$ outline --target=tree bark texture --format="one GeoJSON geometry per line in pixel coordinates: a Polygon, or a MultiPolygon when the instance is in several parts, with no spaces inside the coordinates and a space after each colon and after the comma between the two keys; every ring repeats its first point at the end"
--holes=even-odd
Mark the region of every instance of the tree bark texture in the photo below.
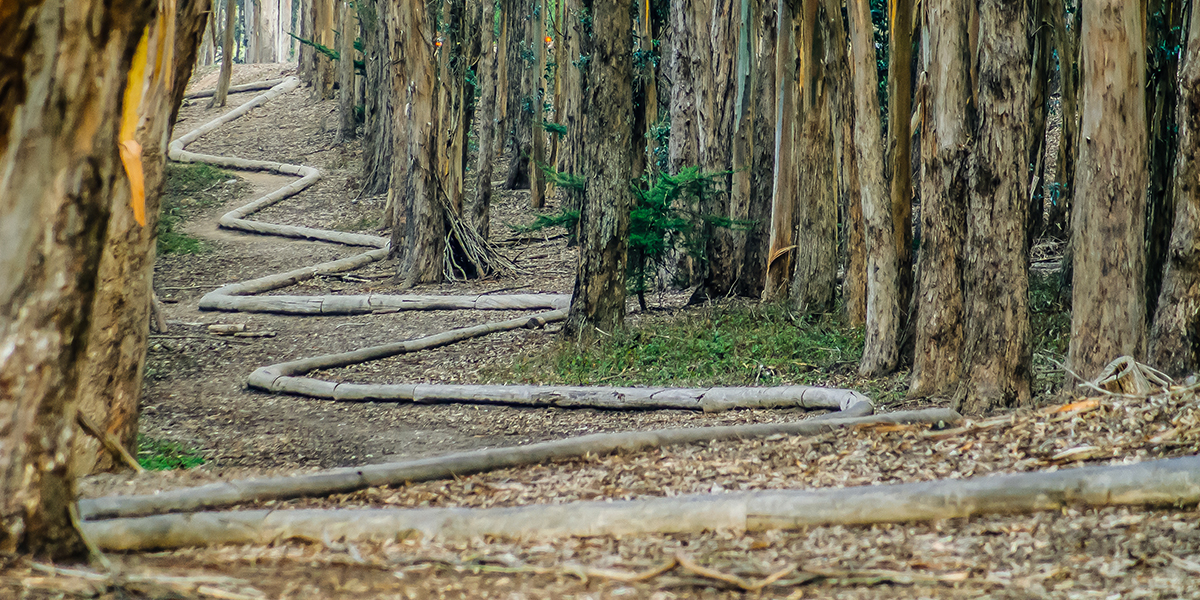
{"type": "MultiPolygon", "coordinates": [[[[751,16],[751,0],[736,0],[731,8],[735,16],[732,80],[732,125],[730,166],[731,170],[727,217],[736,222],[745,222],[749,214],[752,192],[752,152],[754,115],[752,104],[753,65],[751,48],[753,43],[753,20],[751,16]]],[[[740,269],[744,265],[747,236],[747,231],[741,226],[729,230],[731,246],[734,250],[733,262],[728,266],[736,277],[731,283],[729,293],[737,293],[735,287],[742,281],[740,269]]]]}
{"type": "Polygon", "coordinates": [[[968,189],[968,163],[975,120],[969,56],[967,0],[925,0],[925,22],[929,37],[929,56],[925,112],[921,137],[921,217],[922,221],[916,305],[915,349],[909,397],[918,398],[953,395],[958,385],[964,336],[963,254],[966,232],[966,209],[968,189]]]}
{"type": "MultiPolygon", "coordinates": [[[[336,0],[311,0],[313,12],[313,35],[312,40],[328,48],[336,48],[336,43],[334,29],[334,24],[336,20],[336,0]]],[[[333,87],[337,79],[335,64],[330,58],[322,53],[316,52],[314,59],[313,98],[320,100],[333,99],[333,87]]]]}
{"type": "Polygon", "coordinates": [[[954,401],[956,408],[978,415],[995,408],[1026,405],[1031,399],[1031,335],[1028,307],[1028,268],[1027,233],[1029,202],[1028,134],[1030,129],[1029,80],[1031,61],[1028,30],[1029,14],[1025,3],[1000,0],[984,0],[979,3],[978,92],[978,119],[975,131],[976,142],[970,165],[964,273],[965,340],[963,348],[960,386],[954,401]]]}
{"type": "Polygon", "coordinates": [[[593,44],[588,76],[588,86],[584,94],[585,138],[588,142],[583,159],[583,171],[586,181],[581,227],[580,254],[574,291],[565,331],[566,335],[587,339],[595,328],[610,333],[623,325],[625,310],[627,243],[631,202],[632,140],[632,25],[630,0],[614,0],[595,3],[592,8],[593,44]]]}
{"type": "Polygon", "coordinates": [[[457,214],[462,214],[465,165],[465,152],[467,127],[465,86],[466,36],[465,26],[466,11],[465,0],[443,0],[440,12],[441,21],[436,29],[440,38],[440,45],[436,45],[438,106],[437,113],[440,122],[434,130],[438,138],[437,167],[440,183],[440,189],[450,210],[457,214]]]}
{"type": "Polygon", "coordinates": [[[763,298],[770,300],[778,298],[787,291],[788,279],[793,271],[794,243],[794,215],[799,171],[796,164],[794,148],[797,110],[795,100],[797,52],[795,18],[791,0],[778,0],[776,8],[777,21],[776,38],[776,78],[777,94],[775,105],[774,171],[773,175],[768,258],[763,298]]]}
{"type": "Polygon", "coordinates": [[[1072,325],[1068,361],[1075,372],[1086,378],[1094,377],[1109,361],[1125,354],[1139,359],[1145,351],[1145,265],[1144,240],[1147,176],[1145,93],[1145,45],[1144,16],[1137,5],[1117,0],[1099,0],[1084,7],[1082,21],[1080,148],[1075,183],[1075,204],[1072,217],[1072,242],[1074,251],[1072,325]]]}
{"type": "Polygon", "coordinates": [[[234,51],[234,30],[236,22],[236,11],[235,0],[225,0],[225,23],[222,38],[222,61],[220,73],[216,90],[208,106],[210,108],[224,106],[230,84],[234,51]]]}
{"type": "Polygon", "coordinates": [[[699,165],[695,78],[702,64],[694,49],[693,32],[698,25],[693,11],[685,4],[671,11],[670,20],[670,49],[669,68],[672,83],[669,108],[671,125],[668,154],[669,172],[676,175],[683,167],[699,165]]]}
{"type": "Polygon", "coordinates": [[[890,25],[888,75],[888,113],[886,178],[890,185],[890,199],[897,264],[897,300],[900,318],[899,329],[905,328],[911,297],[913,281],[912,238],[912,204],[913,198],[911,149],[912,145],[911,117],[912,113],[912,46],[913,0],[890,0],[889,21],[890,25]]]}
{"type": "MultiPolygon", "coordinates": [[[[145,224],[138,224],[130,207],[130,190],[126,180],[118,178],[112,197],[111,213],[100,263],[87,336],[86,357],[80,367],[79,411],[132,453],[136,454],[137,427],[152,294],[152,271],[167,139],[195,60],[210,4],[208,0],[181,0],[170,17],[164,12],[176,3],[163,3],[148,40],[149,55],[160,57],[163,63],[148,63],[145,76],[146,90],[138,112],[137,142],[141,145],[145,196],[145,224]]],[[[95,437],[77,431],[72,456],[71,470],[76,477],[120,466],[95,437]]]]}
{"type": "Polygon", "coordinates": [[[129,65],[156,4],[148,1],[47,0],[6,7],[0,31],[0,147],[0,251],[0,551],[60,555],[80,550],[79,538],[72,526],[67,509],[75,498],[69,464],[78,406],[79,367],[86,353],[89,318],[115,186],[125,176],[117,152],[119,124],[129,65]]]}
{"type": "Polygon", "coordinates": [[[395,128],[394,147],[401,149],[400,160],[394,161],[390,193],[394,199],[396,215],[391,236],[392,252],[402,252],[399,276],[407,288],[420,283],[441,281],[443,274],[446,219],[438,189],[438,151],[436,86],[437,82],[433,43],[436,37],[423,2],[408,0],[392,6],[390,37],[393,42],[393,94],[395,105],[405,107],[407,122],[395,128]]]}
{"type": "Polygon", "coordinates": [[[1077,147],[1079,128],[1078,99],[1079,79],[1081,75],[1079,67],[1079,47],[1080,25],[1079,12],[1075,13],[1074,21],[1068,25],[1065,15],[1069,0],[1051,0],[1050,14],[1056,52],[1058,56],[1061,87],[1061,97],[1060,106],[1062,127],[1057,158],[1057,196],[1052,198],[1046,211],[1046,229],[1048,234],[1065,240],[1070,238],[1071,207],[1075,193],[1077,147]]]}
{"type": "MultiPolygon", "coordinates": [[[[693,51],[702,57],[699,70],[694,72],[696,90],[700,99],[697,110],[698,158],[702,171],[708,173],[727,173],[732,170],[736,91],[735,86],[737,45],[740,15],[739,2],[732,0],[693,0],[690,4],[695,13],[695,28],[692,33],[693,51]]],[[[702,224],[705,240],[705,271],[703,280],[693,296],[693,300],[722,298],[731,291],[738,274],[742,253],[736,242],[733,230],[729,227],[717,227],[707,220],[702,224]]],[[[735,218],[731,205],[732,174],[721,176],[725,193],[714,193],[700,200],[700,210],[706,217],[735,218]]]]}
{"type": "Polygon", "coordinates": [[[546,164],[546,132],[542,125],[546,118],[544,107],[547,94],[545,74],[546,70],[546,58],[545,27],[548,4],[546,0],[534,0],[535,5],[534,14],[529,24],[534,30],[533,40],[536,59],[532,88],[531,149],[528,168],[530,175],[531,208],[540,210],[545,206],[546,179],[541,167],[546,164]]]}
{"type": "Polygon", "coordinates": [[[509,9],[504,15],[508,27],[507,86],[508,97],[505,118],[506,133],[512,153],[510,157],[504,188],[511,190],[528,188],[531,175],[529,168],[533,139],[533,117],[536,99],[535,78],[540,76],[536,71],[534,8],[535,0],[509,0],[509,9]]]}
{"type": "Polygon", "coordinates": [[[337,66],[339,90],[338,95],[339,117],[339,131],[338,136],[343,142],[357,137],[357,119],[355,113],[355,74],[354,61],[357,52],[354,48],[353,42],[358,36],[358,21],[355,8],[350,2],[339,0],[339,31],[337,48],[340,56],[337,66]]]}
{"type": "MultiPolygon", "coordinates": [[[[316,60],[314,48],[307,44],[298,44],[298,76],[305,85],[312,85],[316,76],[315,70],[316,60]]],[[[295,0],[300,3],[299,10],[299,38],[311,40],[315,39],[313,13],[313,3],[321,0],[295,0]]]]}
{"type": "Polygon", "coordinates": [[[1176,211],[1163,282],[1151,331],[1148,363],[1174,377],[1182,377],[1200,370],[1200,165],[1196,162],[1200,154],[1200,12],[1193,8],[1188,29],[1188,37],[1179,68],[1177,113],[1178,141],[1174,176],[1176,211]]]}
{"type": "MultiPolygon", "coordinates": [[[[363,180],[363,191],[367,194],[380,194],[388,191],[392,170],[394,136],[393,131],[398,116],[393,112],[393,88],[390,53],[392,42],[388,25],[390,2],[378,0],[363,0],[357,4],[363,32],[366,88],[367,94],[364,101],[363,180]]],[[[385,225],[390,227],[393,212],[384,210],[385,225]]]]}
{"type": "Polygon", "coordinates": [[[744,261],[741,267],[737,293],[745,297],[761,297],[765,288],[770,242],[770,226],[774,177],[776,104],[777,89],[776,80],[776,0],[756,0],[752,6],[753,36],[752,120],[753,124],[750,173],[750,196],[747,217],[753,224],[746,236],[744,261]]]}
{"type": "Polygon", "coordinates": [[[848,12],[855,97],[855,138],[866,246],[866,283],[867,299],[865,345],[859,373],[864,376],[877,376],[892,372],[898,364],[899,307],[897,293],[898,277],[891,209],[885,183],[879,103],[876,91],[878,82],[876,59],[868,0],[852,0],[847,8],[848,12]]]}
{"type": "Polygon", "coordinates": [[[494,28],[496,7],[494,0],[482,0],[481,52],[478,70],[478,79],[481,91],[477,106],[478,116],[478,147],[475,173],[476,183],[476,193],[469,206],[470,223],[482,239],[488,239],[490,231],[490,212],[494,158],[493,148],[495,131],[496,85],[497,72],[494,28]]]}
{"type": "Polygon", "coordinates": [[[830,160],[834,150],[830,93],[824,65],[830,62],[832,52],[844,50],[831,48],[828,43],[828,24],[819,14],[820,0],[804,0],[802,33],[799,46],[801,83],[797,103],[802,121],[796,148],[800,175],[796,205],[795,270],[791,279],[790,302],[802,312],[812,314],[829,312],[833,308],[836,290],[837,254],[837,184],[834,161],[830,160]]]}

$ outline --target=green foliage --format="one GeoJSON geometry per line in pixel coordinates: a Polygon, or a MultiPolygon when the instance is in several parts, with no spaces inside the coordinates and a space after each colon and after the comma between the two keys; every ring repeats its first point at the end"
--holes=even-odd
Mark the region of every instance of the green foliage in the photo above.
{"type": "Polygon", "coordinates": [[[490,380],[565,385],[668,385],[672,386],[759,385],[794,383],[818,383],[826,374],[857,365],[863,346],[862,330],[845,327],[828,318],[804,318],[781,305],[743,302],[734,302],[674,316],[646,316],[637,328],[618,332],[585,349],[565,342],[548,353],[521,357],[512,366],[496,368],[488,373],[490,380]]]}
{"type": "Polygon", "coordinates": [[[177,230],[191,211],[214,205],[218,200],[212,190],[233,177],[228,172],[203,164],[184,164],[168,163],[165,168],[160,218],[157,228],[157,251],[160,255],[171,254],[194,254],[206,252],[211,248],[206,244],[177,230]]]}
{"type": "Polygon", "coordinates": [[[1035,394],[1048,388],[1055,389],[1061,385],[1063,374],[1054,362],[1064,363],[1069,348],[1071,328],[1071,296],[1069,286],[1061,272],[1043,273],[1031,271],[1029,277],[1029,307],[1032,335],[1035,394]]]}
{"type": "Polygon", "coordinates": [[[561,136],[566,135],[568,131],[566,127],[560,124],[547,121],[542,121],[539,125],[545,130],[561,136]]]}
{"type": "Polygon", "coordinates": [[[563,209],[560,212],[548,215],[538,214],[533,223],[528,225],[508,225],[512,230],[521,233],[527,233],[553,227],[564,227],[569,232],[574,232],[580,216],[580,211],[563,209]]]}
{"type": "MultiPolygon", "coordinates": [[[[300,43],[311,47],[321,54],[334,61],[340,60],[340,53],[336,50],[325,46],[313,40],[302,38],[290,32],[285,32],[300,43]]],[[[355,73],[364,77],[366,76],[365,65],[365,61],[359,60],[353,60],[355,73]]],[[[365,46],[361,39],[356,38],[352,45],[355,50],[363,53],[365,46]]]]}
{"type": "Polygon", "coordinates": [[[138,462],[143,468],[153,471],[188,469],[201,465],[205,462],[204,456],[197,450],[172,441],[155,439],[139,434],[137,457],[138,462]]]}

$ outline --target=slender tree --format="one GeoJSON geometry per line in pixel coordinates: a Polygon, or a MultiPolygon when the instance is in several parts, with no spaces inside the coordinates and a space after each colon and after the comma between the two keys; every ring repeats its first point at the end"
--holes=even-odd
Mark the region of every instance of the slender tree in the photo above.
{"type": "Polygon", "coordinates": [[[794,149],[796,122],[795,89],[796,85],[797,43],[795,37],[795,17],[790,0],[778,0],[776,10],[777,19],[776,40],[776,84],[777,88],[774,151],[774,166],[768,260],[764,293],[766,299],[775,299],[787,292],[787,283],[793,269],[795,193],[799,171],[795,163],[794,149]]]}
{"type": "MultiPolygon", "coordinates": [[[[391,2],[376,0],[362,0],[357,3],[358,15],[363,29],[366,94],[364,99],[363,182],[363,192],[369,194],[380,194],[388,191],[392,170],[395,119],[393,115],[391,55],[392,45],[388,26],[391,2]]],[[[384,225],[391,228],[394,211],[388,208],[384,212],[384,225]]]]}
{"type": "Polygon", "coordinates": [[[588,85],[584,94],[585,138],[590,141],[583,156],[585,187],[577,276],[565,333],[576,338],[591,337],[593,329],[609,332],[622,326],[625,312],[627,241],[632,194],[630,185],[632,173],[632,128],[630,116],[632,112],[631,0],[605,0],[592,4],[593,45],[589,62],[588,85]]]}
{"type": "Polygon", "coordinates": [[[1147,176],[1147,122],[1145,112],[1145,87],[1146,77],[1144,15],[1139,4],[1116,0],[1096,0],[1083,8],[1082,21],[1080,146],[1075,182],[1075,204],[1072,216],[1072,243],[1074,252],[1072,322],[1068,361],[1077,374],[1088,378],[1096,376],[1104,365],[1123,354],[1141,358],[1145,348],[1146,329],[1144,240],[1147,176]]]}
{"type": "Polygon", "coordinates": [[[209,108],[224,106],[230,84],[234,54],[234,30],[236,23],[236,0],[225,0],[225,22],[222,40],[222,63],[217,87],[208,105],[209,108]]]}
{"type": "Polygon", "coordinates": [[[351,2],[339,0],[338,5],[339,19],[338,50],[340,58],[337,65],[338,70],[339,138],[343,141],[357,138],[357,120],[355,108],[355,76],[354,60],[356,53],[354,42],[358,35],[358,21],[355,8],[351,2]]]}
{"type": "Polygon", "coordinates": [[[979,3],[978,80],[978,116],[975,145],[970,163],[964,274],[965,329],[960,386],[953,405],[962,412],[978,414],[1000,406],[1016,406],[1028,403],[1031,397],[1031,336],[1028,310],[1027,243],[1029,199],[1028,187],[1029,79],[1031,61],[1028,24],[1029,15],[1026,3],[1003,0],[984,0],[979,3]]]}
{"type": "Polygon", "coordinates": [[[921,137],[922,241],[920,250],[914,361],[909,392],[910,398],[953,394],[958,386],[963,339],[963,246],[966,234],[966,210],[971,133],[975,125],[968,44],[968,0],[924,0],[929,49],[927,92],[924,96],[925,113],[921,137]]]}
{"type": "Polygon", "coordinates": [[[752,16],[754,29],[752,91],[752,104],[753,138],[751,146],[750,197],[747,217],[752,224],[746,238],[745,257],[738,282],[737,294],[747,297],[759,297],[764,293],[770,245],[770,229],[772,202],[772,190],[774,183],[776,101],[778,93],[776,82],[776,0],[757,0],[752,4],[752,16]]]}
{"type": "Polygon", "coordinates": [[[905,327],[913,284],[912,253],[912,211],[913,189],[911,177],[912,167],[911,151],[912,143],[911,117],[912,113],[912,58],[913,0],[890,0],[889,22],[888,105],[887,151],[886,176],[890,185],[890,201],[897,261],[897,301],[900,314],[899,328],[905,327]]]}
{"type": "Polygon", "coordinates": [[[494,27],[496,4],[495,0],[482,0],[481,55],[478,71],[478,78],[481,91],[477,106],[478,116],[478,149],[475,173],[476,181],[476,194],[469,208],[470,222],[483,239],[488,239],[490,228],[490,209],[492,193],[493,160],[494,154],[491,150],[494,146],[496,90],[496,60],[494,27]]]}
{"type": "Polygon", "coordinates": [[[1200,11],[1193,7],[1188,21],[1187,38],[1179,68],[1177,112],[1178,134],[1174,173],[1176,211],[1162,287],[1150,335],[1149,362],[1172,376],[1182,377],[1200,370],[1200,162],[1196,161],[1200,154],[1200,11]]]}

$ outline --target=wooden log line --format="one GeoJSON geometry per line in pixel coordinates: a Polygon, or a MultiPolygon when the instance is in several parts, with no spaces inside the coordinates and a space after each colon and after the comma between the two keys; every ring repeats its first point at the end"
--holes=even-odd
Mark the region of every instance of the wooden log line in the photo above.
{"type": "Polygon", "coordinates": [[[142,496],[110,496],[79,501],[79,510],[83,519],[104,519],[210,509],[257,501],[347,493],[371,487],[444,479],[476,473],[594,455],[600,456],[619,452],[632,452],[673,445],[734,439],[753,439],[779,435],[816,435],[848,427],[882,423],[912,423],[953,424],[961,421],[961,416],[949,409],[927,409],[916,411],[905,411],[867,417],[731,426],[703,427],[597,434],[520,446],[460,452],[431,458],[329,470],[308,475],[230,481],[142,496]]]}
{"type": "MultiPolygon", "coordinates": [[[[285,82],[286,78],[278,78],[280,79],[267,80],[237,85],[229,88],[227,93],[230,94],[251,91],[265,90],[285,82]]],[[[196,99],[212,97],[216,90],[210,89],[185,94],[185,99],[196,99]]]]}
{"type": "Polygon", "coordinates": [[[103,549],[118,551],[243,543],[264,544],[295,538],[317,541],[383,541],[416,535],[446,540],[466,540],[486,536],[521,539],[687,533],[722,530],[738,532],[805,528],[828,525],[858,525],[931,521],[991,514],[1017,514],[1071,507],[1195,505],[1200,499],[1200,457],[1193,456],[1122,465],[979,477],[970,479],[812,490],[782,490],[696,495],[625,501],[589,501],[560,504],[541,504],[510,508],[344,509],[253,510],[160,515],[82,522],[83,531],[103,549]]]}

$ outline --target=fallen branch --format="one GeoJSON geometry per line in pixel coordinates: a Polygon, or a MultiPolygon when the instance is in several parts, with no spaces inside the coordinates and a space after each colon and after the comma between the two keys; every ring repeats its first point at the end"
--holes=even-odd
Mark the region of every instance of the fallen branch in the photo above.
{"type": "Polygon", "coordinates": [[[253,502],[346,493],[370,487],[444,479],[476,473],[594,455],[599,456],[621,451],[630,452],[673,445],[731,439],[751,439],[780,435],[815,435],[846,427],[874,423],[954,423],[962,418],[949,409],[928,409],[923,411],[900,412],[855,419],[808,420],[791,423],[673,429],[651,431],[598,434],[521,446],[461,452],[439,457],[331,470],[304,476],[267,478],[225,482],[140,496],[113,496],[80,500],[79,507],[84,518],[91,520],[209,509],[253,502]]]}
{"type": "Polygon", "coordinates": [[[716,530],[748,531],[949,519],[996,513],[1012,514],[1064,508],[1068,506],[1169,505],[1200,503],[1200,458],[1195,456],[1110,467],[1093,467],[956,480],[802,491],[766,491],[605,502],[587,502],[486,509],[441,508],[421,509],[258,510],[168,515],[84,522],[83,530],[103,548],[116,551],[226,544],[267,544],[287,539],[326,540],[391,540],[416,534],[432,538],[461,540],[484,536],[521,539],[575,536],[618,536],[654,533],[691,533],[716,530]]]}
{"type": "MultiPolygon", "coordinates": [[[[265,90],[285,82],[285,78],[261,81],[232,86],[228,90],[229,94],[251,91],[265,90]]],[[[196,99],[212,97],[216,91],[209,89],[185,94],[185,99],[196,99]]]]}

